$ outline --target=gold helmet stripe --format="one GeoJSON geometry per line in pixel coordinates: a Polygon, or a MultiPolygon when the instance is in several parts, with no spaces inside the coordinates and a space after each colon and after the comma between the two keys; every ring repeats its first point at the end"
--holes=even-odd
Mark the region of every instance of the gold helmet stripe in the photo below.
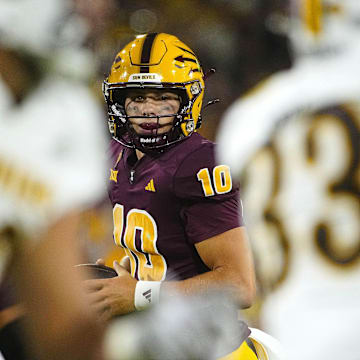
{"type": "Polygon", "coordinates": [[[314,35],[318,35],[321,32],[322,28],[322,0],[304,0],[303,16],[306,28],[314,35]]]}
{"type": "MultiPolygon", "coordinates": [[[[149,64],[150,62],[151,53],[153,45],[155,39],[158,34],[156,33],[150,33],[145,37],[142,48],[141,57],[141,64],[149,64]]],[[[150,71],[150,67],[149,65],[145,66],[141,65],[140,68],[140,73],[149,73],[150,71]]]]}

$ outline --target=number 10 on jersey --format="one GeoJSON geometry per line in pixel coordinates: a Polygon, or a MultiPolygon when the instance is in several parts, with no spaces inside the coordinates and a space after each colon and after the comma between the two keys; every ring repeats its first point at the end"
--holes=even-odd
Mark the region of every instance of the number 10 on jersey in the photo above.
{"type": "Polygon", "coordinates": [[[124,205],[116,204],[113,209],[114,231],[114,240],[117,245],[124,247],[127,256],[129,256],[131,265],[131,275],[139,280],[152,281],[161,281],[165,279],[167,269],[167,265],[165,259],[158,251],[156,244],[158,236],[156,223],[153,217],[146,211],[138,209],[131,209],[126,216],[126,223],[124,223],[124,205]],[[140,236],[140,244],[136,244],[137,232],[140,236]]]}
{"type": "Polygon", "coordinates": [[[204,193],[206,197],[212,196],[216,194],[224,194],[230,192],[232,188],[232,181],[230,173],[230,168],[226,165],[219,165],[214,167],[212,176],[211,176],[208,168],[203,168],[198,171],[197,175],[197,179],[201,182],[204,193]],[[213,188],[212,182],[215,186],[213,188]]]}

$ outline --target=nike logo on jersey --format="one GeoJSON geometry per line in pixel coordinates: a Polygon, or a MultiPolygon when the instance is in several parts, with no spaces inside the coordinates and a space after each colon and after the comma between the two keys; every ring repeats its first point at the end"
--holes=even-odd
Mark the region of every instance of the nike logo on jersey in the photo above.
{"type": "Polygon", "coordinates": [[[112,181],[116,182],[117,184],[117,179],[118,171],[111,169],[110,170],[111,172],[109,180],[112,181]]]}
{"type": "Polygon", "coordinates": [[[154,192],[156,191],[154,185],[154,181],[152,178],[149,183],[146,185],[145,190],[149,191],[154,192]]]}

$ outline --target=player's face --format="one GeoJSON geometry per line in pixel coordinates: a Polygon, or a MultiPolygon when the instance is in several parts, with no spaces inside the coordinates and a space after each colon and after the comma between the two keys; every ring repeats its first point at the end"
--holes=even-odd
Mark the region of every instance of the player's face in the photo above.
{"type": "Polygon", "coordinates": [[[180,99],[178,95],[170,91],[152,89],[150,90],[142,89],[130,91],[125,101],[125,110],[127,115],[132,117],[130,121],[136,133],[143,135],[157,135],[167,133],[173,127],[174,115],[178,113],[180,106],[180,99]],[[136,116],[154,116],[149,118],[136,118],[136,116]],[[166,116],[157,118],[156,116],[166,116]]]}

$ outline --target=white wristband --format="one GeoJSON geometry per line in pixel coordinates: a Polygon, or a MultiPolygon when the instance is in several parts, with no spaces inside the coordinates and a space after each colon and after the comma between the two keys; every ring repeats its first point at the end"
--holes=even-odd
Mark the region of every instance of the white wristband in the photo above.
{"type": "Polygon", "coordinates": [[[145,309],[150,306],[159,302],[160,295],[160,291],[161,281],[138,281],[136,285],[134,301],[136,310],[140,311],[145,309]]]}

